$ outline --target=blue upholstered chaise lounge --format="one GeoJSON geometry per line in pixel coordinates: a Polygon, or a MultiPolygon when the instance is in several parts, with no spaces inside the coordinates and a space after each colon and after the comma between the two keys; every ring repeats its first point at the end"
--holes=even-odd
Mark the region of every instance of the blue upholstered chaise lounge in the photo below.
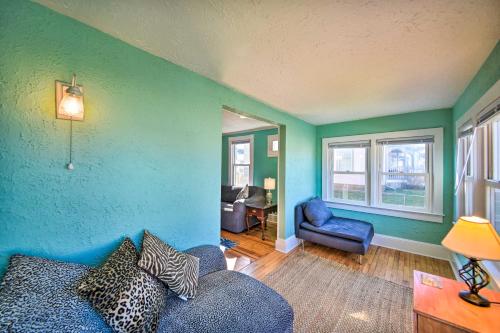
{"type": "MultiPolygon", "coordinates": [[[[201,246],[185,251],[200,259],[200,274],[197,295],[193,300],[183,301],[172,293],[167,299],[167,304],[161,316],[157,332],[223,332],[280,332],[291,333],[293,329],[293,310],[283,297],[259,281],[241,273],[227,270],[224,256],[221,250],[214,246],[201,246]]],[[[41,258],[17,255],[11,257],[9,266],[0,287],[0,332],[20,332],[24,333],[39,332],[112,332],[110,328],[88,302],[77,296],[75,285],[78,280],[92,268],[84,265],[59,262],[41,258]]]]}
{"type": "Polygon", "coordinates": [[[334,216],[331,212],[318,197],[300,204],[295,207],[295,236],[300,239],[323,245],[329,247],[357,254],[359,254],[359,262],[361,263],[362,255],[366,254],[374,234],[374,229],[371,223],[353,219],[338,217],[334,216]],[[306,216],[313,214],[322,215],[323,223],[316,223],[306,216]],[[308,205],[313,208],[307,211],[308,205]],[[328,212],[321,212],[327,208],[328,212]]]}

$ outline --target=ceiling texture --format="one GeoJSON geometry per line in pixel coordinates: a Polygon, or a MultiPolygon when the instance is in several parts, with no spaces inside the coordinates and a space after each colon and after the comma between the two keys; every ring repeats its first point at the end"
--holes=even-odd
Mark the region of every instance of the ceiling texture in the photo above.
{"type": "Polygon", "coordinates": [[[267,129],[273,127],[277,127],[272,124],[259,120],[240,115],[223,109],[222,114],[222,133],[226,134],[245,131],[261,129],[267,129]]]}
{"type": "Polygon", "coordinates": [[[192,0],[178,1],[156,0],[38,0],[37,2],[98,29],[130,44],[189,69],[314,124],[321,124],[415,111],[449,107],[453,105],[500,38],[500,0],[372,0],[324,0],[192,0]]]}

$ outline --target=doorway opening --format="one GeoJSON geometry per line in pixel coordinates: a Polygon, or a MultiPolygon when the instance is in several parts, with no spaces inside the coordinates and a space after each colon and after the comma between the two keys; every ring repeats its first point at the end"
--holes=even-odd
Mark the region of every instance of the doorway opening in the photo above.
{"type": "Polygon", "coordinates": [[[222,145],[221,168],[221,248],[225,254],[229,269],[240,270],[260,258],[274,251],[279,231],[279,220],[278,187],[280,183],[280,125],[244,113],[229,107],[224,106],[222,110],[222,128],[221,139],[222,145]]]}

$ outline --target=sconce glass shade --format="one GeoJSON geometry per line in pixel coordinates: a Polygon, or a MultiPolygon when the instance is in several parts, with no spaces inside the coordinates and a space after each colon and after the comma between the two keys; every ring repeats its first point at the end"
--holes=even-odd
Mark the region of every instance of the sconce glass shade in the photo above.
{"type": "Polygon", "coordinates": [[[81,86],[76,85],[76,76],[73,76],[73,79],[71,85],[60,81],[56,81],[56,115],[58,119],[78,120],[81,121],[84,119],[84,115],[83,94],[81,86]]]}
{"type": "MultiPolygon", "coordinates": [[[[81,94],[80,96],[73,94],[69,93],[65,96],[64,96],[60,104],[59,109],[59,113],[71,117],[81,116],[83,114],[84,110],[83,104],[83,100],[81,94]]],[[[68,90],[70,89],[69,87],[68,90]]]]}

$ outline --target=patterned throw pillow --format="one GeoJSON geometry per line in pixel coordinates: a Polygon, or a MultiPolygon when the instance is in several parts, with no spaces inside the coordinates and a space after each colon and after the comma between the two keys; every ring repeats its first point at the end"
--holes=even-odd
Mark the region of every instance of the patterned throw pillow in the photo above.
{"type": "Polygon", "coordinates": [[[137,266],[138,256],[134,244],[127,237],[117,250],[113,252],[103,265],[96,269],[90,271],[79,283],[77,287],[78,294],[89,300],[92,305],[102,316],[115,332],[155,332],[158,324],[160,314],[166,303],[166,290],[163,284],[137,266]]]}
{"type": "Polygon", "coordinates": [[[236,197],[236,201],[243,199],[247,199],[249,196],[249,187],[247,183],[238,194],[236,197]]]}
{"type": "Polygon", "coordinates": [[[175,293],[182,299],[194,298],[198,284],[199,266],[199,259],[188,254],[176,251],[174,248],[165,243],[155,236],[145,230],[142,246],[142,250],[138,264],[139,266],[158,278],[162,281],[175,293]]]}

